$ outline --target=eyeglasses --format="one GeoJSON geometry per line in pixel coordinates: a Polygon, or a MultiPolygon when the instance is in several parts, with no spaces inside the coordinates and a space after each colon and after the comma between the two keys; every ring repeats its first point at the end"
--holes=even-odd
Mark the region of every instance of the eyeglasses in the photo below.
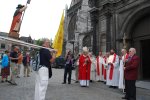
{"type": "Polygon", "coordinates": [[[47,43],[51,43],[48,41],[44,42],[47,43]]]}

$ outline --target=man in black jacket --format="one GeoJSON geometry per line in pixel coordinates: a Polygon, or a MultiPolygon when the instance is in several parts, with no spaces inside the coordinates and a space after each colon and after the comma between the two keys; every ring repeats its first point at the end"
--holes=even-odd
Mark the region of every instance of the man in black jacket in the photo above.
{"type": "Polygon", "coordinates": [[[23,57],[23,61],[24,69],[24,77],[27,77],[25,76],[30,77],[29,75],[30,71],[30,70],[29,66],[30,68],[30,56],[28,52],[27,51],[26,56],[23,57]],[[27,74],[26,75],[26,73],[27,73],[27,74]]]}
{"type": "Polygon", "coordinates": [[[71,84],[71,76],[72,72],[73,58],[73,54],[72,56],[71,51],[68,51],[68,52],[65,57],[66,62],[64,72],[64,80],[62,84],[66,84],[67,73],[69,75],[68,78],[68,84],[71,84]]]}
{"type": "Polygon", "coordinates": [[[11,59],[10,64],[11,72],[12,72],[11,76],[11,80],[9,81],[8,82],[13,85],[17,85],[16,81],[15,83],[15,78],[17,74],[17,69],[18,55],[19,47],[17,46],[15,46],[14,49],[10,54],[10,61],[11,59]]]}

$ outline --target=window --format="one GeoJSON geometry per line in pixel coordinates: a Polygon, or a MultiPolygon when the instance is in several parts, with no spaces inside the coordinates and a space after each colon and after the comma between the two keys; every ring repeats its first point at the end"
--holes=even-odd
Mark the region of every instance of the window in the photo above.
{"type": "Polygon", "coordinates": [[[2,43],[1,45],[1,49],[5,49],[5,44],[2,43]]]}
{"type": "Polygon", "coordinates": [[[88,35],[84,37],[83,40],[83,45],[82,43],[83,47],[86,46],[89,48],[90,46],[91,48],[91,37],[92,36],[88,35]]]}

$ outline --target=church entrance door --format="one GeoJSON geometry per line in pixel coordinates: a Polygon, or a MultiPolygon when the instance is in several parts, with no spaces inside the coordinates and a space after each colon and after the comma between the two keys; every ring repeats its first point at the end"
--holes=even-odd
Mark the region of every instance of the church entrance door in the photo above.
{"type": "Polygon", "coordinates": [[[141,51],[142,61],[142,65],[141,63],[142,67],[143,79],[146,80],[150,80],[150,39],[146,40],[142,40],[141,43],[141,47],[142,53],[141,51]]]}

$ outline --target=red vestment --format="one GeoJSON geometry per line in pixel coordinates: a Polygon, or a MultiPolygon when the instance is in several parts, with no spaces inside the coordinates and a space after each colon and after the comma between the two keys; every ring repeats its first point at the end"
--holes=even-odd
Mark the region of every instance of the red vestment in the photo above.
{"type": "MultiPolygon", "coordinates": [[[[22,12],[21,12],[19,10],[17,11],[16,12],[13,18],[13,20],[11,25],[10,32],[9,33],[13,32],[15,29],[16,28],[16,25],[17,27],[20,27],[21,16],[22,17],[22,12]],[[19,26],[17,26],[17,23],[19,26]]],[[[17,31],[19,31],[18,29],[17,31]]],[[[18,28],[19,29],[19,28],[18,28]]]]}
{"type": "Polygon", "coordinates": [[[114,56],[113,61],[110,66],[110,70],[109,79],[112,80],[113,76],[113,71],[114,73],[113,69],[114,71],[114,67],[113,63],[115,63],[116,59],[116,54],[114,54],[114,56]]]}
{"type": "MultiPolygon", "coordinates": [[[[104,67],[104,64],[103,66],[103,71],[105,81],[106,79],[106,73],[107,75],[106,70],[104,67]]],[[[106,63],[106,59],[108,58],[104,57],[104,63],[106,63]]]]}
{"type": "Polygon", "coordinates": [[[128,59],[129,55],[128,53],[125,55],[124,62],[128,59]]]}
{"type": "Polygon", "coordinates": [[[99,62],[99,55],[97,58],[97,74],[99,77],[100,74],[100,72],[99,65],[100,67],[99,62]]]}
{"type": "Polygon", "coordinates": [[[79,59],[79,80],[90,80],[90,75],[91,65],[91,61],[89,57],[90,56],[87,56],[81,55],[79,59]],[[87,58],[88,60],[85,64],[85,60],[87,58]]]}

